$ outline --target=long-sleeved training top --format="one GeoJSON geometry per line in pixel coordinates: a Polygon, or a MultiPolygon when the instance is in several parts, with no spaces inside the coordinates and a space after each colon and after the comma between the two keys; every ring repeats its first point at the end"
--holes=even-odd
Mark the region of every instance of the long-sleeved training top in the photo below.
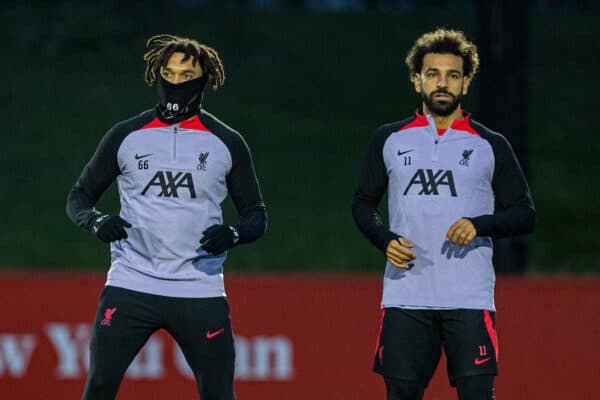
{"type": "Polygon", "coordinates": [[[249,149],[241,135],[204,110],[200,110],[194,117],[176,124],[165,123],[159,119],[155,110],[150,109],[135,117],[117,124],[108,131],[68,195],[67,215],[79,226],[89,230],[99,213],[93,208],[101,195],[116,178],[121,202],[120,216],[133,225],[127,229],[129,238],[111,243],[111,264],[105,284],[142,292],[174,297],[192,297],[199,298],[225,296],[222,267],[227,253],[214,256],[201,249],[199,241],[203,231],[211,225],[223,223],[221,204],[229,193],[237,210],[240,220],[235,227],[239,234],[239,243],[251,242],[265,233],[267,220],[266,211],[261,195],[249,149]]]}
{"type": "Polygon", "coordinates": [[[387,261],[381,307],[437,309],[465,308],[495,310],[494,299],[495,272],[492,263],[492,239],[533,232],[535,222],[535,211],[527,182],[510,145],[503,136],[474,121],[466,113],[463,119],[455,120],[443,135],[439,134],[432,117],[417,113],[407,119],[380,127],[371,138],[365,160],[360,171],[352,208],[355,221],[362,233],[380,250],[385,253],[388,243],[400,235],[414,244],[412,251],[417,255],[408,270],[396,268],[387,261]],[[467,246],[454,246],[445,238],[450,226],[460,218],[469,218],[477,230],[476,238],[467,246]],[[384,224],[377,208],[386,189],[388,193],[389,228],[384,224]]]}

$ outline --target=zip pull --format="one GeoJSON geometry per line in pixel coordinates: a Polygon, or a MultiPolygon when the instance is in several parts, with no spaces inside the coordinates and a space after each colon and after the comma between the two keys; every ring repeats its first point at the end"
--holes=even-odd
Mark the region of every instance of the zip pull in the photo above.
{"type": "Polygon", "coordinates": [[[176,137],[178,132],[178,124],[174,124],[176,125],[173,125],[173,133],[174,133],[172,141],[172,159],[174,162],[177,158],[177,141],[176,137]]]}
{"type": "Polygon", "coordinates": [[[437,162],[439,159],[439,155],[438,144],[440,140],[437,136],[434,140],[434,145],[432,157],[432,161],[437,162]]]}

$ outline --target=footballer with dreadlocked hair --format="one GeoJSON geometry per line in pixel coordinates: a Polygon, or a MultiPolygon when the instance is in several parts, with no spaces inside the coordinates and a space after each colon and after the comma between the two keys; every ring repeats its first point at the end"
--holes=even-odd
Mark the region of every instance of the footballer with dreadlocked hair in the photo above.
{"type": "Polygon", "coordinates": [[[260,238],[266,232],[267,216],[248,146],[240,134],[202,108],[203,93],[207,83],[214,91],[223,85],[225,77],[223,63],[215,50],[194,40],[171,35],[156,35],[147,40],[145,82],[157,89],[157,105],[132,118],[114,125],[104,136],[68,195],[67,214],[73,222],[111,247],[111,263],[105,286],[100,296],[90,344],[90,367],[82,399],[114,399],[125,372],[150,335],[163,328],[177,341],[195,377],[199,395],[204,400],[234,400],[234,341],[223,279],[223,266],[228,249],[260,238]],[[118,213],[100,212],[94,206],[114,180],[118,183],[121,207],[118,213]],[[229,194],[237,210],[238,220],[230,224],[224,223],[220,205],[229,194]]]}
{"type": "Polygon", "coordinates": [[[158,90],[158,111],[165,120],[185,119],[192,115],[200,105],[204,88],[208,82],[214,91],[223,85],[225,77],[223,65],[215,50],[192,39],[181,38],[173,35],[158,35],[150,38],[147,42],[148,51],[143,56],[147,64],[145,74],[145,82],[151,87],[156,81],[158,90]],[[171,73],[168,64],[175,52],[183,56],[173,60],[181,64],[189,62],[194,69],[199,65],[201,73],[200,77],[182,85],[177,81],[168,78],[171,73]]]}
{"type": "Polygon", "coordinates": [[[171,35],[158,35],[150,38],[147,42],[148,51],[144,55],[144,59],[147,63],[145,78],[146,83],[151,86],[156,79],[156,73],[159,72],[160,68],[165,66],[173,52],[180,51],[185,54],[185,60],[191,56],[193,59],[193,64],[200,62],[201,66],[209,76],[212,89],[216,91],[224,83],[225,77],[223,65],[217,52],[213,49],[192,39],[186,39],[171,35]]]}

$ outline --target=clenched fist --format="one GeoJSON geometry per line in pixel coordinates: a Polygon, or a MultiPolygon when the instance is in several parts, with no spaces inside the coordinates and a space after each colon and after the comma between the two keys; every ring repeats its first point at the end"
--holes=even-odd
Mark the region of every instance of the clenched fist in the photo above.
{"type": "Polygon", "coordinates": [[[468,245],[477,235],[476,229],[470,220],[465,218],[461,218],[452,225],[447,232],[446,239],[450,241],[453,246],[457,244],[463,246],[468,245]]]}

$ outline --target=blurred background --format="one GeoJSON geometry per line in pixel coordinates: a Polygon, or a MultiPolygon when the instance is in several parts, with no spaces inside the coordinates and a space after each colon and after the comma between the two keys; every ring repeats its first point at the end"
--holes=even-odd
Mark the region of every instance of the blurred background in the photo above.
{"type": "MultiPolygon", "coordinates": [[[[375,338],[383,255],[369,244],[354,225],[350,210],[356,176],[370,136],[377,126],[408,117],[421,103],[409,82],[404,59],[410,46],[422,33],[441,27],[463,30],[478,46],[482,65],[463,106],[480,122],[504,134],[511,142],[529,180],[538,214],[536,234],[495,242],[497,274],[509,276],[497,286],[508,310],[519,311],[517,319],[504,319],[506,338],[532,347],[513,347],[505,353],[505,364],[526,368],[516,350],[526,352],[541,344],[546,350],[566,341],[564,333],[586,331],[595,350],[600,336],[600,321],[594,308],[581,320],[572,312],[598,303],[600,260],[597,229],[600,224],[599,139],[594,123],[600,88],[600,6],[593,0],[455,0],[315,0],[23,1],[4,1],[0,11],[2,39],[0,108],[4,117],[0,166],[0,297],[5,307],[0,315],[0,388],[19,376],[14,351],[27,356],[28,328],[38,339],[50,334],[49,321],[70,320],[72,337],[78,337],[75,320],[89,322],[109,263],[109,247],[73,225],[64,214],[66,195],[105,132],[116,123],[155,105],[156,91],[143,83],[145,41],[154,34],[167,33],[194,38],[218,50],[224,63],[227,81],[218,92],[205,94],[203,107],[243,134],[250,145],[270,219],[267,235],[256,243],[232,250],[225,265],[227,273],[262,273],[232,280],[231,296],[246,308],[245,289],[256,286],[254,301],[268,301],[260,276],[283,276],[268,290],[295,291],[295,277],[339,276],[349,297],[367,285],[372,322],[365,337],[375,338]],[[78,313],[68,316],[62,311],[40,317],[35,327],[27,328],[23,318],[10,320],[8,304],[37,310],[35,303],[11,295],[7,288],[31,299],[47,298],[41,287],[63,294],[67,304],[79,303],[78,313]],[[550,303],[563,308],[562,330],[554,330],[554,313],[537,321],[538,311],[523,312],[523,305],[551,310],[550,303]],[[91,297],[81,303],[84,293],[65,290],[81,272],[94,279],[82,285],[91,297]],[[537,337],[522,333],[531,320],[537,337]],[[59,280],[36,278],[61,273],[59,280]]],[[[302,300],[262,303],[285,307],[311,299],[309,310],[325,309],[327,286],[299,292],[302,300]]],[[[97,204],[101,211],[116,213],[119,207],[115,184],[97,204]]],[[[295,355],[308,354],[293,336],[304,331],[291,329],[286,335],[296,345],[295,355]]],[[[370,354],[368,348],[358,378],[369,375],[370,354]]],[[[224,204],[226,223],[236,221],[230,200],[224,204]]],[[[553,382],[564,382],[565,397],[573,395],[570,381],[563,376],[553,382]]],[[[561,359],[545,360],[545,366],[565,362],[561,359]]],[[[591,365],[598,352],[585,352],[591,365]]],[[[241,323],[242,332],[260,332],[241,323]]],[[[582,342],[580,337],[572,337],[570,343],[582,342]]],[[[291,318],[282,308],[282,318],[291,318]]]]}
{"type": "MultiPolygon", "coordinates": [[[[145,40],[156,33],[172,33],[197,39],[220,51],[227,77],[225,87],[205,96],[204,107],[244,135],[250,144],[270,218],[269,232],[260,242],[231,251],[226,268],[238,271],[382,271],[384,257],[363,239],[351,219],[350,206],[356,176],[369,136],[378,125],[403,119],[417,108],[420,101],[409,84],[404,58],[416,37],[439,26],[463,30],[478,46],[483,64],[464,106],[479,121],[509,137],[528,176],[538,213],[538,227],[532,238],[520,238],[495,246],[506,255],[495,260],[500,273],[596,273],[600,267],[597,234],[600,216],[598,183],[600,141],[592,122],[600,83],[596,76],[600,48],[599,7],[592,1],[527,0],[512,8],[509,1],[278,0],[212,1],[193,0],[133,2],[24,1],[7,3],[1,8],[4,79],[0,102],[5,118],[1,169],[0,268],[107,269],[108,248],[70,223],[64,212],[66,195],[104,133],[114,124],[153,106],[156,92],[143,83],[145,40]]],[[[119,210],[114,186],[97,206],[108,213],[119,210]]],[[[235,217],[227,201],[228,221],[235,217]]]]}

